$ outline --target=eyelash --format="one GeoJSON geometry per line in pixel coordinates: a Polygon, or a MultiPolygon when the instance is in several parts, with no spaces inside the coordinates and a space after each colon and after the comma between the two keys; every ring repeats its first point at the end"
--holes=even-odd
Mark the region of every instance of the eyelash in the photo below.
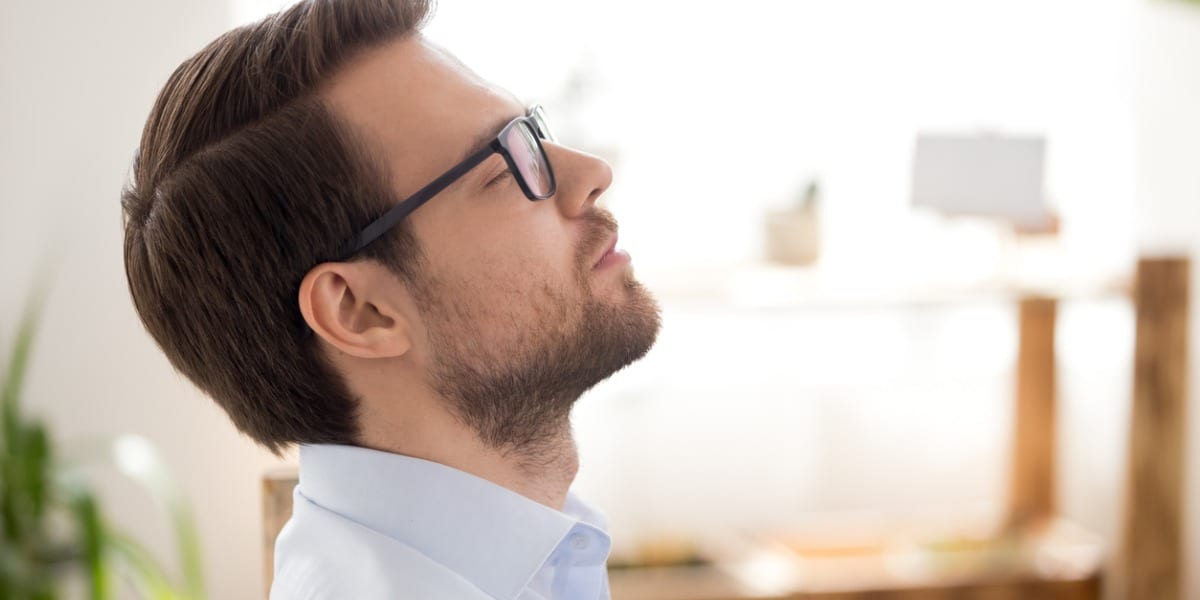
{"type": "Polygon", "coordinates": [[[512,175],[511,169],[507,167],[499,173],[494,177],[487,183],[486,187],[491,187],[497,184],[503,179],[512,175]]]}

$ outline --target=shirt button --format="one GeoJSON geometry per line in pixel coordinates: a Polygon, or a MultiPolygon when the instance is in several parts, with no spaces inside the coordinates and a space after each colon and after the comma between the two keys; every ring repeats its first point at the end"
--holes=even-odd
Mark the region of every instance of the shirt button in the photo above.
{"type": "Polygon", "coordinates": [[[571,536],[569,541],[572,547],[577,550],[585,550],[588,546],[588,540],[586,536],[577,533],[571,536]]]}

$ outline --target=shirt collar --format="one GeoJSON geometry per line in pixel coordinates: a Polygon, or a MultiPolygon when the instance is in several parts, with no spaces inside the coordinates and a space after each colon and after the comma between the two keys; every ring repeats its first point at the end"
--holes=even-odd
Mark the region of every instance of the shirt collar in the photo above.
{"type": "Polygon", "coordinates": [[[428,460],[352,446],[309,444],[300,446],[299,492],[318,505],[411,546],[454,571],[497,598],[515,598],[541,568],[573,529],[585,529],[607,540],[607,520],[569,490],[564,512],[555,510],[483,478],[428,460]]]}

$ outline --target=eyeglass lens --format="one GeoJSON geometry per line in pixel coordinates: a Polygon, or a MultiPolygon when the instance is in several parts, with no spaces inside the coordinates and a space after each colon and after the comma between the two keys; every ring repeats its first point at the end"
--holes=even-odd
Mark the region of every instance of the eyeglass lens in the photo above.
{"type": "Polygon", "coordinates": [[[535,137],[536,135],[527,121],[521,121],[515,126],[508,129],[506,137],[503,141],[527,186],[534,195],[544,197],[550,194],[552,185],[549,169],[545,162],[546,158],[535,137]]]}

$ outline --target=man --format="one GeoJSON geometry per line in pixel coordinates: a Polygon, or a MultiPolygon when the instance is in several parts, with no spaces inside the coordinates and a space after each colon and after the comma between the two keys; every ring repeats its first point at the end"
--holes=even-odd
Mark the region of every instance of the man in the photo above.
{"type": "Polygon", "coordinates": [[[579,465],[568,417],[580,394],[649,351],[659,328],[658,307],[630,271],[628,255],[616,249],[616,222],[595,203],[610,184],[611,170],[602,160],[557,143],[541,109],[529,110],[419,33],[429,10],[424,0],[311,0],[221,37],[177,68],[149,116],[130,183],[123,194],[126,268],[133,301],[147,328],[176,367],[220,403],[240,430],[274,452],[300,443],[300,479],[293,516],[278,539],[272,599],[608,598],[605,561],[610,547],[604,518],[568,490],[579,465]]]}

